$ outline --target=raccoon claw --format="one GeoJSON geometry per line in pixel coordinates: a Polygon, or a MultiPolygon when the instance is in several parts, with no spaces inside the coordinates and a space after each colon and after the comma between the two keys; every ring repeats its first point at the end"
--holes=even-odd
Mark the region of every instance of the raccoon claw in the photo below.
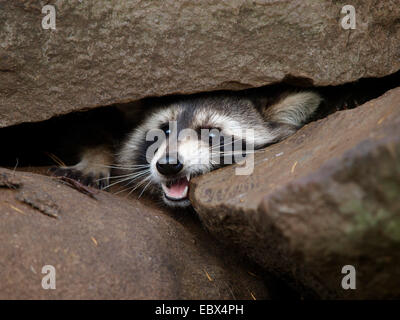
{"type": "Polygon", "coordinates": [[[109,185],[109,176],[106,177],[102,174],[100,174],[98,179],[96,181],[97,185],[99,189],[103,189],[109,185]]]}
{"type": "Polygon", "coordinates": [[[48,170],[53,176],[60,177],[66,177],[78,181],[84,185],[97,188],[102,189],[108,185],[108,177],[105,177],[102,173],[97,176],[93,173],[85,174],[83,172],[72,167],[52,167],[48,170]]]}

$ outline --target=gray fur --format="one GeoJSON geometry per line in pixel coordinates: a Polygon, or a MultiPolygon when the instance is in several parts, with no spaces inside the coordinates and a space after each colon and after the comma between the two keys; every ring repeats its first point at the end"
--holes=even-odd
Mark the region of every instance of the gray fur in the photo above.
{"type": "MultiPolygon", "coordinates": [[[[239,132],[248,129],[253,129],[255,133],[254,140],[254,148],[257,149],[282,140],[295,132],[306,122],[318,107],[322,99],[319,94],[311,91],[303,91],[294,93],[286,93],[277,97],[274,103],[262,103],[269,100],[262,96],[249,98],[238,94],[211,94],[204,96],[183,99],[158,108],[144,120],[142,124],[131,132],[121,148],[117,156],[117,162],[126,174],[134,174],[139,171],[135,166],[146,164],[140,160],[140,153],[144,152],[143,143],[147,132],[152,129],[158,128],[164,123],[171,121],[178,121],[178,129],[190,128],[194,129],[201,128],[218,128],[230,135],[237,137],[239,132]]],[[[156,158],[165,155],[166,150],[155,155],[150,164],[148,174],[142,177],[148,179],[141,185],[146,187],[146,191],[161,196],[167,205],[183,207],[190,204],[187,199],[179,201],[170,201],[163,194],[162,184],[168,183],[171,179],[160,175],[155,168],[156,158]]],[[[178,146],[178,152],[185,154],[184,159],[184,170],[173,179],[181,178],[187,175],[194,175],[203,174],[217,168],[212,163],[194,166],[185,165],[191,161],[190,157],[198,157],[195,148],[190,149],[190,145],[185,146],[178,146]]],[[[138,179],[131,185],[135,185],[143,179],[138,179]]],[[[200,148],[208,148],[203,144],[200,148]]],[[[239,138],[246,139],[242,136],[239,138]]]]}

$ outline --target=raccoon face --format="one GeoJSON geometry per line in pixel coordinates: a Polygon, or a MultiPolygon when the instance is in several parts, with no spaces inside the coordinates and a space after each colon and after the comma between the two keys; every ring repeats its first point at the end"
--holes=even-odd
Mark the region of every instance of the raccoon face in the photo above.
{"type": "Polygon", "coordinates": [[[188,128],[181,128],[179,131],[180,122],[171,121],[161,126],[161,130],[165,135],[161,135],[161,140],[159,144],[156,144],[156,150],[150,161],[150,173],[156,183],[161,186],[163,202],[171,206],[179,206],[181,207],[190,205],[188,198],[189,184],[191,178],[205,173],[224,165],[235,163],[245,157],[247,153],[252,151],[251,137],[242,135],[236,136],[231,132],[225,128],[223,129],[222,123],[210,122],[188,128]]]}
{"type": "MultiPolygon", "coordinates": [[[[122,147],[118,157],[118,165],[123,171],[122,179],[132,190],[141,189],[140,195],[146,191],[159,196],[167,206],[178,207],[185,207],[191,205],[188,197],[190,180],[194,177],[208,172],[224,165],[242,161],[247,155],[255,150],[277,141],[291,134],[296,130],[296,126],[289,121],[297,114],[276,107],[276,111],[268,115],[271,121],[266,120],[262,110],[257,110],[253,103],[246,99],[228,96],[218,96],[193,99],[172,104],[154,111],[143,123],[130,134],[122,147]],[[285,122],[280,120],[290,119],[285,122]]],[[[302,100],[300,114],[308,116],[317,106],[313,108],[306,114],[304,104],[302,100]]]]}
{"type": "Polygon", "coordinates": [[[129,177],[127,184],[131,184],[133,188],[142,188],[143,192],[147,191],[160,196],[165,204],[175,207],[185,207],[191,205],[188,196],[190,179],[222,166],[240,161],[257,146],[264,145],[266,140],[272,140],[273,136],[266,126],[260,114],[249,102],[245,101],[239,103],[228,99],[216,101],[208,99],[203,99],[174,104],[156,111],[140,126],[129,136],[119,155],[119,165],[128,174],[124,177],[129,177]]]}

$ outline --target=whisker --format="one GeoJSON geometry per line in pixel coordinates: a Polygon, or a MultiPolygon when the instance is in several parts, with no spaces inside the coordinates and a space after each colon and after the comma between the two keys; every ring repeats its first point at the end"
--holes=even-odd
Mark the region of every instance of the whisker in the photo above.
{"type": "Polygon", "coordinates": [[[129,166],[111,165],[98,164],[98,166],[109,168],[116,169],[130,169],[143,168],[150,167],[150,164],[144,165],[133,165],[129,166]]]}
{"type": "Polygon", "coordinates": [[[132,189],[128,194],[128,196],[134,191],[141,186],[149,179],[151,178],[150,174],[149,176],[145,178],[137,185],[135,186],[137,187],[132,188],[132,189]]]}
{"type": "MultiPolygon", "coordinates": [[[[132,188],[134,187],[129,187],[118,191],[112,194],[118,195],[116,194],[118,194],[128,190],[133,189],[126,195],[128,196],[138,187],[132,188]]],[[[143,180],[146,180],[150,177],[147,177],[143,180]]],[[[139,186],[143,184],[143,181],[141,181],[141,184],[139,186]]],[[[129,184],[128,182],[127,186],[129,184]]]]}
{"type": "Polygon", "coordinates": [[[146,189],[151,183],[153,181],[150,180],[143,189],[138,198],[139,200],[140,198],[143,194],[146,189]]]}
{"type": "Polygon", "coordinates": [[[52,153],[48,152],[45,152],[45,154],[51,158],[58,166],[62,167],[66,167],[66,164],[58,157],[52,153]]]}
{"type": "Polygon", "coordinates": [[[238,151],[236,152],[225,152],[217,153],[213,153],[213,155],[241,155],[246,154],[244,155],[250,154],[254,154],[258,152],[256,152],[250,151],[252,152],[247,151],[247,152],[238,151]]]}
{"type": "Polygon", "coordinates": [[[103,190],[104,190],[116,184],[118,184],[125,181],[130,180],[132,181],[130,183],[134,181],[140,177],[149,173],[151,171],[149,170],[144,170],[146,171],[142,171],[139,173],[135,173],[135,175],[130,175],[127,177],[123,179],[121,179],[117,181],[110,184],[102,189],[103,190]]]}
{"type": "Polygon", "coordinates": [[[114,176],[107,177],[103,178],[100,178],[95,181],[98,181],[108,179],[114,179],[123,177],[134,176],[134,174],[144,171],[142,170],[143,171],[129,173],[129,174],[114,176]]]}
{"type": "Polygon", "coordinates": [[[215,146],[212,146],[211,150],[213,150],[219,148],[228,146],[235,143],[236,142],[241,140],[241,138],[238,138],[232,141],[233,142],[228,143],[221,145],[223,144],[219,144],[215,146]]]}
{"type": "Polygon", "coordinates": [[[116,195],[123,192],[128,190],[132,188],[131,187],[125,188],[111,194],[116,195]]]}

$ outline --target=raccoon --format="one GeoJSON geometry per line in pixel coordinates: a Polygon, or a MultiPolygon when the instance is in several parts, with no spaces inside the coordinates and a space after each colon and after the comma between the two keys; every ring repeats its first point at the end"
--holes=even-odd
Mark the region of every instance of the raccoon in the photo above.
{"type": "Polygon", "coordinates": [[[86,151],[78,164],[72,167],[59,168],[55,175],[69,175],[73,172],[81,177],[91,177],[86,183],[96,178],[98,187],[107,188],[115,184],[123,184],[131,191],[140,190],[139,198],[143,193],[150,193],[163,201],[169,207],[190,207],[188,196],[190,180],[194,177],[211,171],[229,163],[235,163],[237,154],[241,160],[249,153],[280,141],[291,135],[307,122],[321,103],[322,97],[314,91],[286,92],[273,96],[263,94],[247,95],[239,93],[212,93],[190,97],[183,97],[155,107],[138,126],[129,132],[113,155],[103,146],[86,151]],[[242,146],[239,150],[226,147],[232,144],[242,146]],[[190,133],[181,139],[180,133],[190,129],[190,133]],[[158,135],[148,135],[152,132],[158,135]]]}

